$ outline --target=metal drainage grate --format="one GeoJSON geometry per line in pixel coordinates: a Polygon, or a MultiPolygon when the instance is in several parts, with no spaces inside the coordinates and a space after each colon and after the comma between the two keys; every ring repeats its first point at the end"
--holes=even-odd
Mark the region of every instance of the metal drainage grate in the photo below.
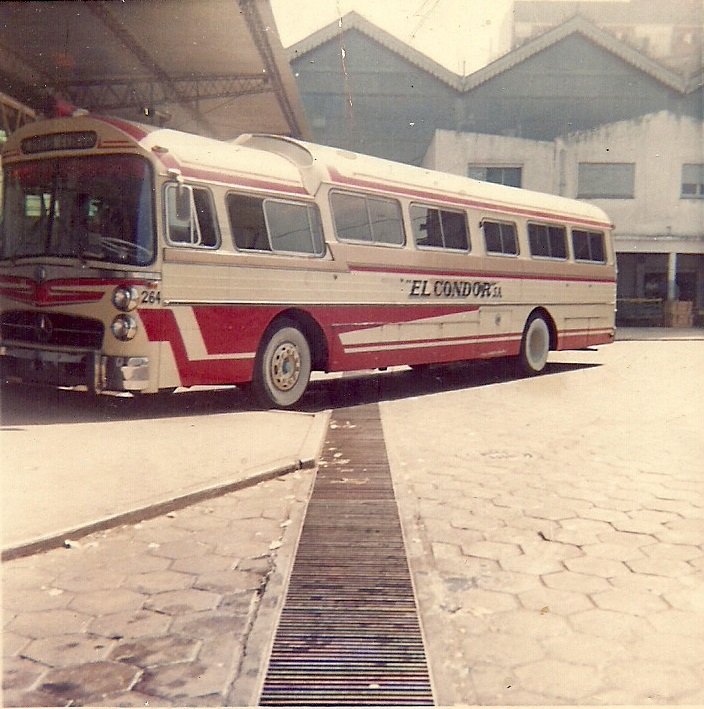
{"type": "Polygon", "coordinates": [[[260,701],[261,706],[433,705],[433,697],[377,405],[338,410],[333,416],[307,514],[260,701]]]}

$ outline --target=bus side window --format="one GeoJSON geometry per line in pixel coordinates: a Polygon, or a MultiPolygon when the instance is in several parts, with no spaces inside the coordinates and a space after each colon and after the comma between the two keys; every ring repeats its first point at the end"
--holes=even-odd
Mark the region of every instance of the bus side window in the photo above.
{"type": "Polygon", "coordinates": [[[518,254],[518,247],[516,227],[515,223],[501,222],[494,222],[484,219],[481,224],[484,233],[486,254],[509,255],[514,256],[518,254]]]}
{"type": "Polygon", "coordinates": [[[179,194],[179,190],[187,192],[189,203],[191,198],[191,188],[186,186],[181,185],[169,184],[166,188],[167,235],[169,241],[173,243],[188,244],[193,243],[193,222],[191,210],[187,210],[185,214],[181,213],[179,201],[183,197],[179,194]]]}
{"type": "Polygon", "coordinates": [[[464,213],[413,204],[410,206],[409,213],[416,244],[419,248],[440,248],[455,250],[467,251],[469,247],[468,229],[464,213]]]}
{"type": "Polygon", "coordinates": [[[311,255],[320,256],[324,254],[324,245],[318,209],[315,205],[296,203],[267,199],[264,204],[264,208],[269,237],[274,252],[281,253],[311,255]]]}
{"type": "Polygon", "coordinates": [[[604,238],[603,232],[596,232],[574,229],[572,231],[572,241],[575,261],[589,261],[605,263],[604,238]]]}
{"type": "Polygon", "coordinates": [[[339,239],[353,241],[372,241],[372,233],[365,198],[360,195],[337,193],[331,193],[330,199],[335,225],[336,232],[339,239]]]}
{"type": "Polygon", "coordinates": [[[200,245],[213,248],[219,246],[219,237],[216,218],[211,195],[207,189],[199,188],[193,188],[193,198],[198,225],[201,237],[200,245]]]}
{"type": "Polygon", "coordinates": [[[183,185],[175,185],[169,184],[166,190],[167,225],[169,242],[180,244],[186,244],[194,246],[217,247],[219,242],[217,227],[211,196],[207,189],[183,185]],[[178,202],[186,197],[190,207],[184,210],[178,202]]]}
{"type": "Polygon", "coordinates": [[[445,210],[441,210],[441,216],[445,248],[466,251],[470,250],[469,236],[466,218],[464,213],[452,212],[445,210]]]}
{"type": "Polygon", "coordinates": [[[263,208],[264,201],[262,199],[233,193],[227,195],[227,208],[234,241],[237,248],[243,250],[271,251],[263,208]]]}
{"type": "Polygon", "coordinates": [[[443,248],[443,241],[442,232],[440,224],[439,212],[437,209],[415,205],[411,205],[409,213],[416,244],[417,247],[443,248]]]}
{"type": "Polygon", "coordinates": [[[373,241],[378,244],[403,245],[405,241],[405,236],[403,228],[402,215],[400,205],[394,200],[369,197],[367,201],[373,241]]]}
{"type": "Polygon", "coordinates": [[[342,241],[365,242],[379,245],[402,246],[405,242],[405,236],[400,205],[396,200],[350,193],[334,192],[329,195],[337,237],[342,241]]]}
{"type": "Polygon", "coordinates": [[[566,228],[558,226],[532,223],[528,223],[529,244],[532,257],[533,256],[556,259],[567,259],[566,236],[566,228]]]}

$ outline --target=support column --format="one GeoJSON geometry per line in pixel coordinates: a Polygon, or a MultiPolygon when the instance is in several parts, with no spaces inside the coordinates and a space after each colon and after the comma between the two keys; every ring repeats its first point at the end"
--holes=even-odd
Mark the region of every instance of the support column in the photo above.
{"type": "Polygon", "coordinates": [[[668,301],[673,301],[678,299],[676,280],[677,270],[677,252],[669,253],[668,263],[667,284],[667,297],[668,301]]]}

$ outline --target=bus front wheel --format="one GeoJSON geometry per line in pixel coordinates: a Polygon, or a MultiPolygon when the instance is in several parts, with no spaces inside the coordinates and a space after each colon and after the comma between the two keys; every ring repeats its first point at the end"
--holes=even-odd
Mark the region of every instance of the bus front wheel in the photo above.
{"type": "Polygon", "coordinates": [[[292,322],[286,321],[277,325],[263,343],[256,357],[252,387],[257,400],[264,406],[279,408],[288,408],[296,404],[305,392],[311,374],[311,351],[307,340],[301,331],[292,322]]]}
{"type": "Polygon", "coordinates": [[[549,328],[545,320],[541,315],[536,313],[529,318],[523,333],[519,358],[520,369],[524,375],[532,376],[541,373],[546,366],[550,347],[550,333],[549,328]]]}

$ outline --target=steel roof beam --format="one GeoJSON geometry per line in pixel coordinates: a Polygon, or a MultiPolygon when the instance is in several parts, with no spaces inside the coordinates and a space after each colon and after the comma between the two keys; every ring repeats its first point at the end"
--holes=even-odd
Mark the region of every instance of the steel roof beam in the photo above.
{"type": "Polygon", "coordinates": [[[297,119],[295,111],[284,87],[282,78],[276,63],[274,52],[270,42],[270,36],[269,29],[262,20],[260,13],[254,0],[239,0],[240,11],[248,25],[253,40],[264,63],[267,74],[271,77],[273,90],[283,115],[291,129],[293,135],[302,135],[302,128],[297,119]]]}
{"type": "Polygon", "coordinates": [[[3,93],[0,93],[0,128],[8,135],[13,132],[26,123],[36,120],[37,116],[35,111],[3,93]]]}
{"type": "Polygon", "coordinates": [[[0,43],[0,64],[2,71],[3,91],[10,92],[17,99],[33,104],[36,108],[44,105],[52,81],[51,77],[45,73],[35,65],[22,58],[13,50],[0,43]]]}
{"type": "Polygon", "coordinates": [[[154,84],[159,84],[162,88],[165,97],[181,105],[202,128],[212,136],[217,137],[214,127],[182,94],[179,87],[175,85],[169,74],[159,65],[148,51],[141,46],[134,36],[130,33],[109,8],[111,2],[84,2],[84,6],[94,14],[126,49],[130,51],[138,60],[155,78],[154,84]]]}
{"type": "MultiPolygon", "coordinates": [[[[172,100],[171,94],[162,81],[148,78],[127,78],[122,80],[78,81],[59,85],[60,90],[77,106],[93,110],[110,110],[128,107],[153,108],[172,100]]],[[[268,77],[259,75],[253,76],[229,75],[180,78],[173,78],[169,81],[173,89],[178,90],[179,102],[184,105],[206,99],[231,98],[269,92],[272,88],[268,77]]]]}

